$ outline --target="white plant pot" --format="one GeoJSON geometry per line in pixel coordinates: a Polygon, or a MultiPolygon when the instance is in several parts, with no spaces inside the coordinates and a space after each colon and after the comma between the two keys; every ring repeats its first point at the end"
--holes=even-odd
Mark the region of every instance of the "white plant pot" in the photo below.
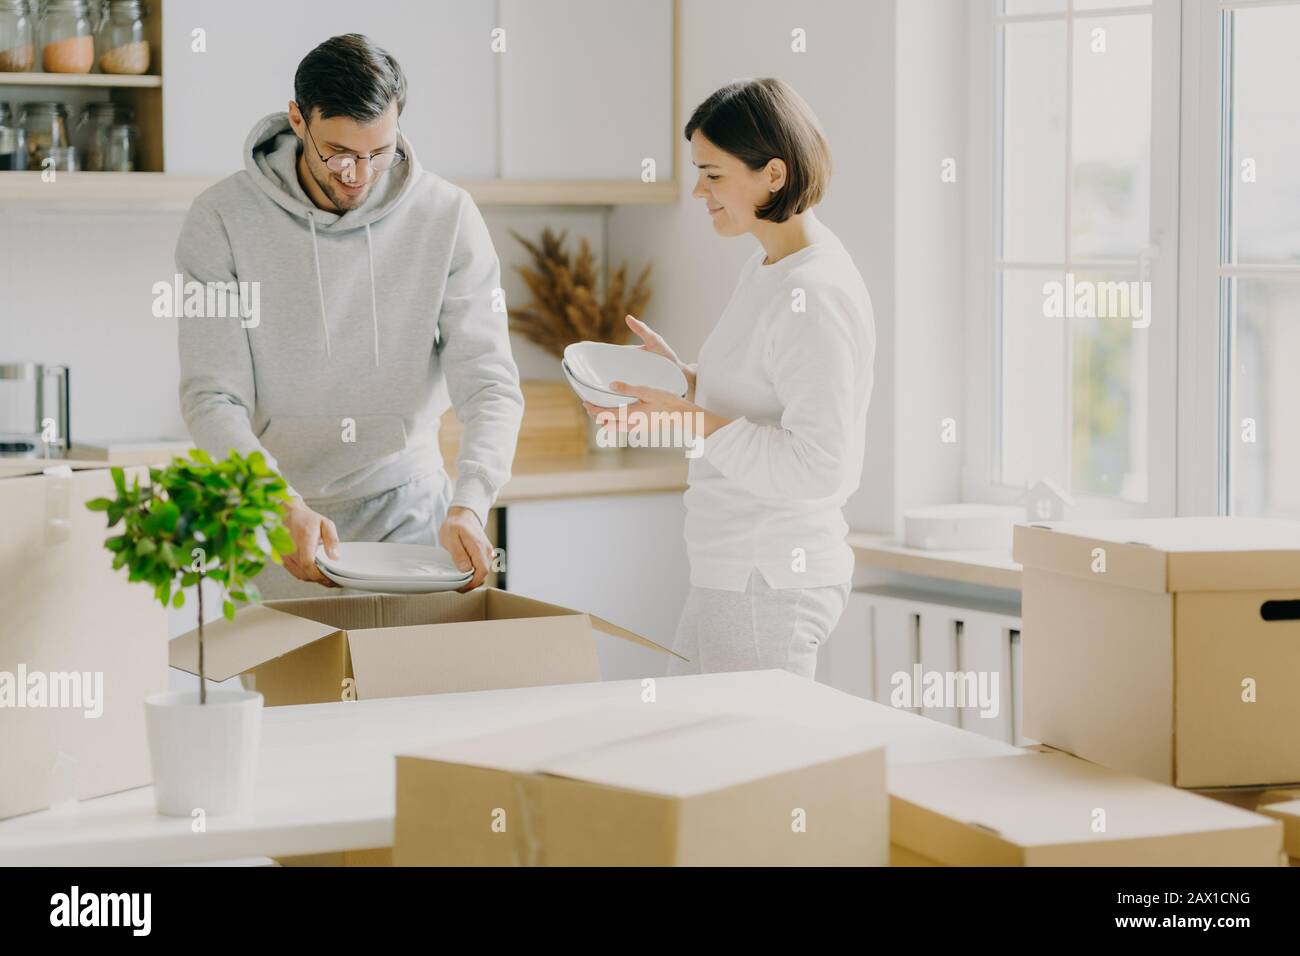
{"type": "Polygon", "coordinates": [[[146,718],[157,810],[162,815],[189,817],[199,808],[208,816],[242,812],[251,809],[263,705],[262,694],[249,691],[208,691],[206,704],[200,705],[198,691],[156,693],[145,700],[146,718]]]}

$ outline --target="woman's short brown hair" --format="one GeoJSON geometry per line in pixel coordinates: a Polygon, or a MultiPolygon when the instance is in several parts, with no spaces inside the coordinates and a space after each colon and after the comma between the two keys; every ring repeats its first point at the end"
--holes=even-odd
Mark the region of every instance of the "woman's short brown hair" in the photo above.
{"type": "Polygon", "coordinates": [[[759,170],[775,157],[783,160],[787,169],[787,183],[770,201],[756,210],[758,218],[779,223],[816,205],[823,196],[831,177],[831,160],[829,148],[816,117],[806,102],[785,82],[773,77],[734,82],[716,91],[694,110],[684,130],[687,141],[698,130],[713,144],[744,162],[752,170],[759,170]]]}

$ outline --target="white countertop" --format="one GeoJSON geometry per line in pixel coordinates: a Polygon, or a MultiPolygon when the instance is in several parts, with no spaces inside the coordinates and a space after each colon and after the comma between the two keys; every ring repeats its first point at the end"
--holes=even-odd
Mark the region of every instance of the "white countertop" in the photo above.
{"type": "MultiPolygon", "coordinates": [[[[0,865],[146,865],[259,856],[287,856],[392,846],[395,791],[395,755],[430,745],[611,705],[641,703],[642,681],[622,681],[270,708],[265,710],[254,811],[245,815],[208,818],[206,832],[192,833],[190,819],[159,817],[154,810],[151,786],[0,821],[0,865]]],[[[682,710],[776,717],[809,726],[860,729],[885,743],[888,764],[1025,753],[1005,743],[813,684],[782,671],[657,678],[657,706],[682,710]]]]}

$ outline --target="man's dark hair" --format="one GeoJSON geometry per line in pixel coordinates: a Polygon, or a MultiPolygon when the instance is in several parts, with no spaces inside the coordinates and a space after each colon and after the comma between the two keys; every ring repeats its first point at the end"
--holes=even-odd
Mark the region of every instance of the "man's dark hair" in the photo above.
{"type": "Polygon", "coordinates": [[[329,38],[314,49],[299,63],[294,80],[295,99],[305,119],[310,119],[317,108],[322,119],[345,116],[362,123],[372,122],[382,115],[395,99],[399,116],[406,100],[406,79],[396,59],[364,35],[348,34],[329,38]]]}

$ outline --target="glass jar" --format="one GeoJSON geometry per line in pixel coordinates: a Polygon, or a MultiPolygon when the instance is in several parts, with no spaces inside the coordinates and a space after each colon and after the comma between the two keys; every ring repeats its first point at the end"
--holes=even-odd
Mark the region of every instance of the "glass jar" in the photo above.
{"type": "Polygon", "coordinates": [[[51,73],[84,74],[90,72],[94,64],[94,44],[88,12],[88,0],[46,0],[40,27],[41,57],[43,69],[51,73]]]}
{"type": "Polygon", "coordinates": [[[28,154],[26,146],[26,134],[23,128],[11,125],[10,122],[0,122],[0,171],[6,171],[25,170],[28,165],[28,154]]]}
{"type": "Polygon", "coordinates": [[[134,164],[136,137],[136,128],[129,124],[113,124],[100,133],[100,146],[102,157],[102,172],[134,172],[134,164]]]}
{"type": "Polygon", "coordinates": [[[141,0],[109,0],[107,8],[103,13],[96,39],[97,59],[101,73],[140,75],[148,72],[150,64],[150,45],[146,37],[144,20],[147,12],[141,0]]]}
{"type": "Polygon", "coordinates": [[[73,125],[71,137],[72,143],[77,148],[82,170],[101,171],[105,169],[103,152],[104,138],[107,129],[114,124],[129,124],[134,122],[134,109],[131,105],[108,102],[92,102],[86,106],[73,125]]]}
{"type": "Polygon", "coordinates": [[[53,149],[62,149],[70,146],[67,127],[67,109],[63,104],[55,102],[33,102],[24,104],[20,119],[21,124],[26,134],[29,169],[41,169],[37,155],[53,149]]]}
{"type": "Polygon", "coordinates": [[[35,58],[31,0],[0,0],[0,72],[27,72],[33,69],[35,58]]]}

